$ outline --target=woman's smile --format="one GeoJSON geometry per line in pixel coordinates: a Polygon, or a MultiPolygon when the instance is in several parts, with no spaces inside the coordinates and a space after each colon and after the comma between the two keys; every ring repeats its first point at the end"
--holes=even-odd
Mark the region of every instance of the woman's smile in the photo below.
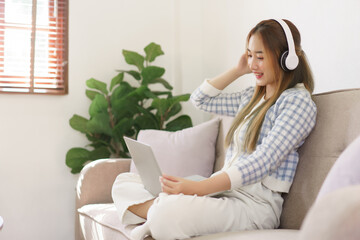
{"type": "Polygon", "coordinates": [[[261,79],[262,78],[264,74],[259,72],[252,72],[254,73],[256,78],[259,79],[261,79]]]}

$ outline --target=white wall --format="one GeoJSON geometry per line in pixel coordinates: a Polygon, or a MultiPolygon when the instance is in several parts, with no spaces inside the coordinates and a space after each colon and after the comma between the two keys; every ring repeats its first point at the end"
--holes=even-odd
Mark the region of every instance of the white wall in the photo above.
{"type": "MultiPolygon", "coordinates": [[[[0,233],[0,239],[73,239],[74,191],[77,175],[72,175],[65,165],[65,155],[67,150],[76,146],[84,147],[87,142],[84,136],[69,128],[68,121],[74,113],[86,116],[90,101],[85,96],[85,81],[91,77],[110,82],[111,78],[116,74],[114,70],[127,67],[121,54],[122,49],[141,51],[145,45],[153,41],[161,45],[165,53],[156,63],[165,67],[167,71],[165,77],[175,88],[176,93],[188,93],[201,83],[205,77],[213,77],[236,63],[245,46],[245,38],[249,30],[262,19],[275,18],[288,18],[298,26],[303,38],[303,48],[307,54],[314,72],[317,92],[356,87],[360,89],[360,80],[357,76],[357,71],[360,67],[360,31],[359,1],[353,0],[324,0],[320,1],[300,0],[247,1],[243,0],[111,0],[104,1],[90,0],[70,0],[69,63],[69,94],[65,96],[36,96],[1,94],[0,99],[1,119],[0,134],[0,214],[6,223],[0,233]]],[[[192,116],[195,124],[208,119],[207,115],[196,110],[189,104],[185,104],[184,111],[192,116]]],[[[248,76],[229,87],[231,92],[252,83],[252,76],[248,76]]]]}
{"type": "Polygon", "coordinates": [[[360,87],[360,80],[353,74],[354,70],[360,67],[360,60],[356,57],[360,52],[360,31],[356,30],[360,27],[360,16],[358,13],[360,9],[360,2],[355,0],[346,0],[342,1],[334,0],[322,1],[301,0],[289,1],[285,0],[265,1],[256,0],[254,1],[239,1],[233,0],[229,2],[228,22],[227,26],[232,30],[228,36],[229,44],[229,51],[241,41],[243,40],[249,30],[258,22],[263,19],[280,18],[290,19],[298,28],[302,36],[302,46],[308,57],[314,73],[316,87],[314,92],[321,92],[345,88],[360,87]]]}

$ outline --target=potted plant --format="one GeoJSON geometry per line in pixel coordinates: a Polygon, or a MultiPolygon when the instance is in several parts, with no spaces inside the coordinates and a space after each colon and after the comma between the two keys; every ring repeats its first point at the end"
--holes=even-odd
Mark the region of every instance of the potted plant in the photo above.
{"type": "Polygon", "coordinates": [[[122,52],[126,62],[130,65],[136,66],[136,69],[126,70],[118,70],[118,74],[112,79],[109,88],[106,83],[92,78],[86,81],[86,96],[92,101],[89,108],[90,119],[74,114],[70,120],[70,126],[74,129],[84,134],[90,142],[86,148],[71,148],[66,155],[66,165],[71,168],[71,173],[78,173],[88,161],[92,161],[97,159],[113,157],[129,157],[128,150],[122,136],[135,138],[141,129],[155,129],[171,131],[175,131],[192,126],[191,118],[187,115],[179,115],[182,108],[180,103],[189,100],[190,94],[186,94],[175,96],[172,93],[172,86],[162,77],[165,72],[164,68],[152,64],[157,57],[164,54],[159,44],[151,43],[144,48],[145,56],[133,51],[123,50],[122,52]],[[149,87],[154,84],[161,84],[164,89],[163,91],[155,91],[149,87]],[[136,82],[135,86],[130,82],[136,82]]]}

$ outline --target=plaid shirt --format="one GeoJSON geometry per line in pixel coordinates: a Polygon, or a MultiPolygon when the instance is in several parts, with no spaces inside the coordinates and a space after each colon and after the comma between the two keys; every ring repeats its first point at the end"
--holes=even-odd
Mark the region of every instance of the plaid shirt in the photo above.
{"type": "MultiPolygon", "coordinates": [[[[224,167],[222,170],[228,174],[231,181],[231,189],[238,189],[244,186],[256,183],[261,181],[263,185],[276,192],[288,192],[292,183],[299,158],[297,150],[302,144],[313,128],[316,121],[316,105],[312,100],[309,92],[304,88],[303,84],[298,84],[296,87],[285,90],[273,105],[269,109],[265,116],[255,151],[249,154],[243,152],[236,148],[233,139],[227,151],[224,167]]],[[[240,92],[234,93],[223,93],[205,81],[200,87],[195,90],[191,96],[191,100],[196,107],[205,111],[221,115],[225,115],[235,117],[238,112],[249,102],[254,92],[254,87],[250,87],[240,92]]],[[[246,122],[237,136],[237,141],[243,142],[247,126],[246,122]]]]}

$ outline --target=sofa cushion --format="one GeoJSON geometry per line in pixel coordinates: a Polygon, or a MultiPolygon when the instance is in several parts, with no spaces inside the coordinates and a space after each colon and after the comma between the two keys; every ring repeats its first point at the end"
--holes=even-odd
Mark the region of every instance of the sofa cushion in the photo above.
{"type": "Polygon", "coordinates": [[[192,238],[194,240],[249,240],[297,240],[297,238],[299,234],[299,230],[277,229],[272,229],[270,230],[255,230],[236,232],[228,232],[209,235],[192,238]]]}
{"type": "Polygon", "coordinates": [[[317,200],[325,194],[338,189],[348,186],[353,185],[360,184],[360,135],[356,140],[351,143],[340,156],[338,160],[334,164],[327,176],[321,188],[317,197],[317,200]]]}
{"type": "Polygon", "coordinates": [[[360,239],[360,230],[359,226],[360,220],[360,185],[355,185],[340,189],[339,189],[324,195],[312,206],[303,223],[299,236],[299,240],[336,240],[341,239],[352,240],[356,240],[360,239]]]}
{"type": "MultiPolygon", "coordinates": [[[[193,175],[200,175],[208,178],[213,172],[215,159],[215,149],[220,120],[216,118],[193,127],[174,132],[171,132],[159,130],[141,130],[138,135],[138,141],[145,143],[151,146],[156,157],[162,172],[171,175],[182,177],[193,175]]],[[[130,168],[130,172],[136,172],[136,168],[133,161],[130,168]]]]}
{"type": "MultiPolygon", "coordinates": [[[[130,232],[136,225],[125,226],[121,224],[117,214],[115,206],[112,204],[92,204],[86,205],[79,209],[78,210],[80,217],[80,223],[85,239],[90,240],[117,239],[115,240],[130,239],[130,232]]],[[[277,229],[273,230],[259,230],[235,232],[228,232],[209,235],[196,237],[191,239],[198,240],[215,240],[213,239],[232,240],[238,239],[247,240],[261,240],[265,239],[270,240],[296,240],[298,235],[299,230],[288,230],[277,229]]],[[[149,236],[145,238],[147,240],[154,239],[149,236]]]]}
{"type": "Polygon", "coordinates": [[[108,204],[89,204],[82,207],[78,209],[80,220],[80,224],[83,234],[87,240],[94,239],[126,239],[130,238],[130,233],[134,226],[128,226],[122,225],[118,216],[116,208],[112,202],[108,204]]]}

